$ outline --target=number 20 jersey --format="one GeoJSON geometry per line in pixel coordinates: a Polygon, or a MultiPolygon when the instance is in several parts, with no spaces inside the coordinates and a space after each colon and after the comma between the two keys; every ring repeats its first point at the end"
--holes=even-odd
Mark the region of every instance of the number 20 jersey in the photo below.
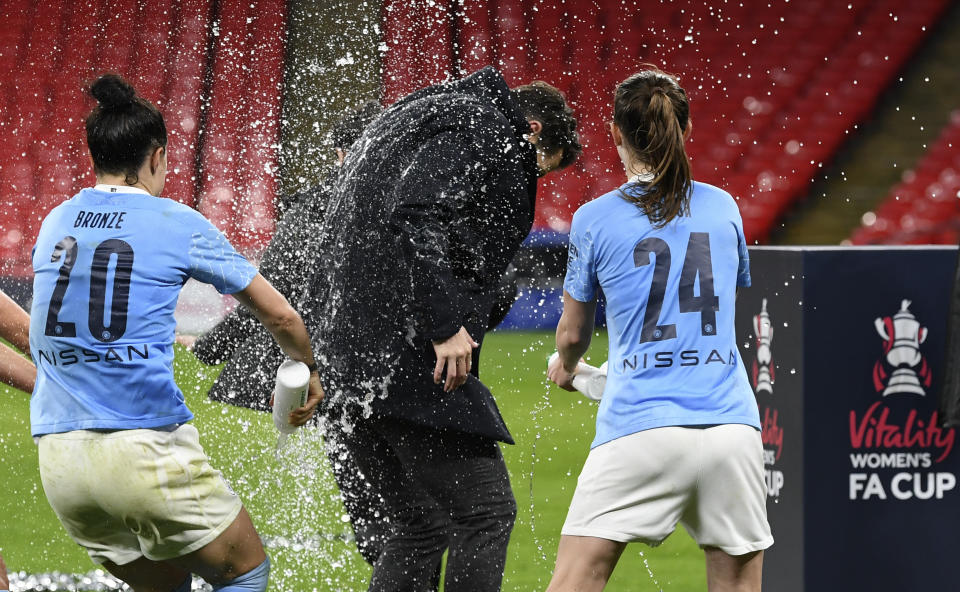
{"type": "Polygon", "coordinates": [[[30,333],[31,353],[39,371],[31,402],[31,429],[34,436],[83,429],[123,429],[150,428],[185,422],[193,418],[173,377],[174,311],[182,285],[190,278],[213,285],[220,293],[234,293],[247,287],[257,272],[207,219],[187,206],[131,188],[100,185],[83,191],[52,210],[42,223],[33,253],[34,284],[30,333]]]}
{"type": "Polygon", "coordinates": [[[749,261],[738,207],[727,191],[694,181],[689,216],[678,216],[661,228],[655,228],[637,205],[626,200],[621,193],[639,190],[629,183],[581,206],[573,216],[564,289],[574,300],[592,302],[601,288],[605,297],[609,344],[608,378],[598,412],[594,447],[629,434],[657,427],[741,423],[760,429],[759,414],[735,340],[734,313],[737,286],[750,286],[749,261]]]}

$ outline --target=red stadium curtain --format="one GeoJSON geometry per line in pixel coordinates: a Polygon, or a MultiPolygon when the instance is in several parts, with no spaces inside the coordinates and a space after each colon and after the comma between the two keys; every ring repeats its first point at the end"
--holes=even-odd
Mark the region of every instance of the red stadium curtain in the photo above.
{"type": "Polygon", "coordinates": [[[447,80],[453,72],[453,35],[451,26],[452,14],[451,5],[445,2],[436,2],[397,0],[388,0],[383,3],[382,12],[383,40],[386,50],[383,56],[383,74],[384,102],[388,105],[415,90],[447,80]]]}

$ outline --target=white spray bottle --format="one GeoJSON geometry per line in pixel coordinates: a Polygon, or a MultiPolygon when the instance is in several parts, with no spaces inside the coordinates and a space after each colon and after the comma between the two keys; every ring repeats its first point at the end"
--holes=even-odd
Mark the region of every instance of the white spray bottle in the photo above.
{"type": "Polygon", "coordinates": [[[274,393],[274,399],[272,412],[274,425],[279,432],[277,451],[283,447],[289,434],[295,431],[297,427],[289,423],[289,414],[294,410],[306,404],[310,375],[310,371],[305,363],[288,360],[281,364],[277,371],[274,393]]]}

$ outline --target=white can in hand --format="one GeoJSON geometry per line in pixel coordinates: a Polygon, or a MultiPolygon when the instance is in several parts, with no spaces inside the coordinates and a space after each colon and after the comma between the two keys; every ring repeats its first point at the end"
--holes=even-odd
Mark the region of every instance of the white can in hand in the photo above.
{"type": "Polygon", "coordinates": [[[289,423],[289,416],[292,411],[306,405],[310,376],[310,372],[306,364],[297,361],[287,360],[277,369],[272,414],[275,427],[282,434],[290,434],[298,428],[289,423]]]}

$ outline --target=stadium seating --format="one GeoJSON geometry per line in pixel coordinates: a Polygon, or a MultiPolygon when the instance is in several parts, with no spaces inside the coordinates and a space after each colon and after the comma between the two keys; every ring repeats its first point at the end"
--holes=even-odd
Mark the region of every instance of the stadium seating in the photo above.
{"type": "Polygon", "coordinates": [[[865,215],[862,226],[855,231],[850,238],[851,244],[955,244],[960,242],[960,109],[951,114],[951,120],[914,168],[904,173],[901,182],[894,186],[876,210],[865,215]]]}
{"type": "Polygon", "coordinates": [[[93,103],[84,93],[83,86],[101,72],[114,71],[126,77],[163,112],[168,130],[168,173],[164,195],[201,209],[246,253],[255,254],[272,232],[287,5],[281,0],[157,0],[147,3],[130,0],[93,0],[83,3],[55,0],[34,3],[0,0],[0,64],[6,80],[0,90],[0,221],[0,275],[29,275],[29,255],[41,220],[51,208],[94,181],[86,150],[83,120],[93,103]],[[229,191],[230,200],[218,200],[219,191],[229,191]]]}
{"type": "Polygon", "coordinates": [[[612,92],[619,81],[646,61],[678,74],[690,98],[695,130],[688,145],[696,179],[723,186],[739,199],[748,239],[762,242],[795,201],[803,196],[816,173],[867,115],[948,4],[947,0],[876,0],[780,2],[703,3],[690,0],[667,3],[647,3],[610,0],[559,3],[548,0],[479,0],[457,4],[457,11],[434,17],[431,27],[423,28],[421,8],[395,0],[384,13],[384,26],[389,32],[384,65],[384,84],[387,103],[419,87],[464,74],[490,63],[500,68],[511,85],[542,78],[562,89],[578,111],[586,153],[571,170],[545,179],[535,227],[565,233],[572,213],[581,203],[622,183],[623,171],[603,124],[612,114],[612,92]]]}
{"type": "MultiPolygon", "coordinates": [[[[688,144],[696,178],[725,187],[739,199],[748,238],[762,242],[858,124],[866,119],[880,94],[898,74],[948,4],[948,0],[878,0],[706,3],[683,0],[663,4],[616,0],[562,3],[551,0],[475,0],[459,3],[383,1],[382,8],[384,97],[387,104],[414,89],[495,64],[513,85],[540,77],[562,88],[579,113],[585,156],[569,170],[544,178],[535,227],[546,237],[561,237],[579,204],[620,184],[623,172],[606,132],[615,84],[645,61],[677,73],[690,96],[695,130],[688,144]]],[[[92,104],[83,94],[83,83],[104,70],[122,73],[162,109],[168,126],[170,170],[164,194],[205,212],[245,253],[256,254],[272,232],[287,5],[281,0],[157,0],[148,4],[134,0],[47,1],[34,3],[0,0],[0,67],[6,76],[0,97],[0,275],[28,275],[29,253],[41,219],[52,207],[92,181],[81,122],[92,104]]],[[[891,191],[891,197],[851,239],[853,243],[955,241],[958,235],[954,196],[960,168],[955,155],[955,121],[923,162],[891,191]]]]}
{"type": "Polygon", "coordinates": [[[285,3],[281,0],[259,0],[254,2],[231,2],[229,8],[220,2],[218,30],[212,53],[209,108],[206,114],[205,139],[201,156],[200,211],[218,226],[242,252],[253,253],[268,241],[274,225],[273,201],[276,193],[277,147],[279,140],[279,121],[282,90],[285,32],[285,3]]]}

